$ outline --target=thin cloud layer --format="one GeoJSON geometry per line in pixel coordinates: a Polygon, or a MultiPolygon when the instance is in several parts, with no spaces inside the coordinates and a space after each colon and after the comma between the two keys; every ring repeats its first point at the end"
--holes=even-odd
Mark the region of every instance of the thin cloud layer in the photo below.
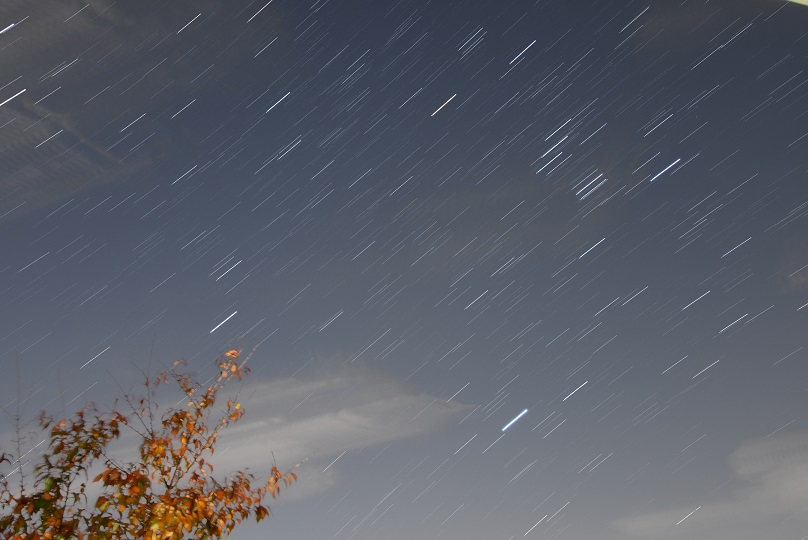
{"type": "Polygon", "coordinates": [[[804,510],[808,505],[808,433],[795,433],[745,442],[728,458],[735,477],[743,485],[724,498],[699,506],[682,507],[642,514],[617,520],[612,524],[620,532],[643,538],[710,538],[753,538],[744,534],[755,534],[754,530],[758,527],[764,528],[792,516],[804,525],[807,521],[804,510]]]}
{"type": "Polygon", "coordinates": [[[310,378],[273,380],[250,386],[243,396],[247,414],[239,424],[226,432],[220,444],[221,452],[215,459],[223,470],[248,467],[259,472],[274,457],[282,469],[304,460],[308,462],[301,471],[301,481],[297,496],[313,495],[337,483],[339,478],[338,464],[328,467],[333,460],[344,453],[415,437],[432,432],[458,417],[461,412],[470,410],[470,406],[416,391],[395,377],[348,365],[310,378]]]}
{"type": "MultiPolygon", "coordinates": [[[[339,483],[342,477],[337,459],[352,451],[381,445],[430,433],[470,410],[473,406],[416,391],[404,382],[392,376],[353,365],[345,365],[304,378],[275,379],[248,385],[238,398],[244,405],[246,413],[243,419],[223,432],[210,462],[217,477],[238,470],[248,469],[259,476],[267,471],[274,460],[283,472],[295,466],[300,479],[293,488],[284,492],[283,500],[297,500],[316,495],[339,483]]],[[[139,442],[131,432],[124,432],[122,438],[112,446],[112,456],[121,460],[136,459],[132,452],[139,442]]],[[[0,439],[6,447],[14,435],[6,433],[0,439]]],[[[232,397],[232,387],[223,391],[221,398],[232,397]]],[[[160,407],[163,411],[173,403],[167,402],[160,407]]]]}
{"type": "MultiPolygon", "coordinates": [[[[397,377],[353,364],[344,364],[340,367],[323,369],[308,377],[276,379],[253,383],[248,377],[246,386],[237,399],[244,405],[245,415],[240,422],[227,428],[219,439],[215,453],[209,461],[214,467],[216,476],[239,470],[248,469],[260,476],[275,461],[280,469],[285,471],[296,465],[300,481],[284,494],[283,500],[300,499],[315,495],[339,483],[341,477],[338,460],[350,452],[413,438],[433,432],[471,410],[474,406],[419,392],[397,377]]],[[[131,450],[136,442],[128,433],[116,446],[115,455],[121,459],[132,459],[131,450]]],[[[223,392],[220,399],[229,399],[234,389],[228,386],[223,392]]],[[[163,406],[173,405],[167,401],[163,406]]]]}
{"type": "MultiPolygon", "coordinates": [[[[192,36],[184,40],[194,29],[226,25],[238,37],[239,45],[249,50],[262,46],[268,27],[247,28],[243,18],[220,18],[216,14],[228,4],[220,0],[207,0],[193,3],[199,15],[195,26],[180,34],[176,21],[185,19],[187,5],[147,1],[130,4],[104,0],[88,5],[73,2],[39,3],[11,0],[3,3],[4,15],[0,36],[0,145],[0,222],[19,218],[39,208],[55,206],[92,189],[130,180],[135,173],[142,173],[176,151],[188,128],[182,121],[166,122],[174,113],[193,100],[200,106],[229,91],[235,60],[244,49],[227,50],[226,43],[211,39],[200,43],[192,36]]],[[[271,29],[276,29],[283,17],[275,16],[271,29]]]]}

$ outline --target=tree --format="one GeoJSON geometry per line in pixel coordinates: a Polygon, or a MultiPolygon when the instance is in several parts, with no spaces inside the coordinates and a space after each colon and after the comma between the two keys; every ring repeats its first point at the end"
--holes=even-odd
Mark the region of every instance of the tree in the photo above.
{"type": "MultiPolygon", "coordinates": [[[[239,363],[240,350],[233,349],[219,356],[215,382],[205,388],[180,369],[181,362],[177,362],[154,378],[145,377],[146,396],[137,398],[126,392],[111,410],[105,412],[90,404],[69,418],[57,422],[43,412],[39,416],[40,425],[47,434],[48,446],[37,459],[32,486],[13,487],[7,474],[0,479],[0,538],[19,540],[82,539],[95,540],[127,538],[153,540],[192,538],[213,539],[225,537],[243,520],[253,515],[259,522],[268,516],[270,510],[263,504],[266,494],[277,497],[281,484],[288,486],[298,478],[293,471],[282,473],[273,461],[267,481],[257,482],[253,474],[240,470],[219,481],[212,476],[213,468],[208,459],[213,454],[221,431],[242,418],[244,410],[236,395],[220,408],[214,425],[211,420],[219,391],[228,383],[245,375],[248,357],[239,363]],[[139,439],[139,461],[118,462],[110,455],[110,444],[121,437],[121,429],[131,429],[139,439]],[[185,406],[168,408],[161,414],[154,395],[158,386],[176,384],[184,395],[185,406]],[[126,415],[117,409],[121,400],[127,405],[126,415]]],[[[0,464],[15,465],[12,456],[0,452],[0,464]]]]}

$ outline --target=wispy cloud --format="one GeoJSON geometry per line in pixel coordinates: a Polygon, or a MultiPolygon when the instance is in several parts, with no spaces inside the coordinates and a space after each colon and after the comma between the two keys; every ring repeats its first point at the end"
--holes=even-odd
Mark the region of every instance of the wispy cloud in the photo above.
{"type": "MultiPolygon", "coordinates": [[[[345,459],[354,451],[384,445],[430,433],[467,413],[474,406],[417,391],[403,379],[354,363],[324,365],[324,360],[314,373],[302,377],[268,379],[256,382],[257,374],[248,377],[237,399],[244,405],[245,415],[241,421],[223,431],[210,462],[217,477],[238,470],[248,469],[260,477],[275,460],[280,470],[285,471],[298,464],[299,480],[292,489],[284,492],[283,500],[302,499],[319,493],[341,482],[340,460],[345,459]]],[[[138,444],[133,434],[126,433],[114,447],[116,459],[133,459],[132,449],[138,444]]],[[[233,397],[234,388],[227,386],[219,398],[233,397]]],[[[162,410],[174,404],[168,400],[161,406],[162,410]]]]}
{"type": "Polygon", "coordinates": [[[742,535],[757,527],[766,527],[787,517],[796,516],[804,526],[806,521],[804,509],[808,506],[808,433],[794,433],[745,442],[730,455],[729,461],[735,477],[744,486],[734,490],[722,499],[707,501],[701,507],[697,504],[641,514],[616,520],[613,524],[616,529],[632,536],[650,538],[723,538],[746,538],[742,535]]]}
{"type": "Polygon", "coordinates": [[[220,445],[217,459],[226,471],[227,465],[261,470],[275,457],[280,467],[288,467],[304,459],[309,460],[302,472],[300,485],[295,487],[298,496],[314,494],[337,483],[339,479],[339,463],[329,466],[337,458],[352,451],[410,438],[431,432],[451,421],[471,406],[416,391],[396,377],[351,365],[344,365],[308,378],[272,380],[250,386],[243,394],[246,411],[243,421],[227,431],[220,445]]]}
{"type": "MultiPolygon", "coordinates": [[[[195,99],[198,106],[215,101],[230,90],[229,85],[202,84],[230,80],[234,75],[236,60],[265,43],[264,32],[249,32],[244,18],[227,19],[224,36],[239,35],[239,47],[229,48],[210,35],[200,41],[205,21],[222,19],[214,15],[229,4],[223,0],[202,0],[194,3],[194,12],[186,11],[188,6],[172,3],[144,8],[142,3],[132,4],[103,0],[91,4],[71,2],[27,2],[23,0],[4,0],[0,63],[0,147],[0,221],[14,220],[40,208],[52,206],[98,187],[123,182],[171,154],[188,150],[182,146],[186,133],[184,123],[156,123],[171,111],[175,112],[195,99]],[[179,35],[178,31],[193,20],[194,24],[179,35]]],[[[270,30],[275,31],[282,27],[282,19],[274,10],[270,30]]],[[[281,44],[285,35],[278,31],[281,44]]]]}
{"type": "MultiPolygon", "coordinates": [[[[248,469],[259,477],[268,470],[274,459],[281,470],[285,471],[298,464],[299,481],[282,495],[284,501],[306,498],[320,493],[341,482],[340,460],[357,450],[392,443],[432,432],[471,409],[470,405],[419,392],[397,377],[353,364],[319,370],[314,374],[299,378],[273,379],[247,384],[238,397],[247,412],[241,421],[222,432],[214,455],[208,460],[214,467],[217,478],[232,471],[248,469]]],[[[119,441],[112,445],[111,454],[117,460],[135,459],[134,450],[139,442],[134,433],[125,431],[119,441]]],[[[0,433],[0,448],[10,448],[12,433],[0,433]]],[[[176,404],[173,397],[160,405],[163,411],[176,404]]],[[[226,387],[220,397],[232,396],[234,388],[226,387]]]]}

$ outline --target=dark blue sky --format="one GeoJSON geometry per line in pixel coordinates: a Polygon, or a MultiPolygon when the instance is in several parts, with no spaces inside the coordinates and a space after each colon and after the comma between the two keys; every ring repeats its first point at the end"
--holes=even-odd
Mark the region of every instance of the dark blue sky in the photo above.
{"type": "MultiPolygon", "coordinates": [[[[367,539],[559,538],[802,539],[808,532],[808,433],[806,429],[808,274],[808,7],[780,1],[590,2],[309,1],[85,2],[7,0],[0,9],[0,354],[2,405],[14,408],[18,381],[32,418],[42,407],[57,414],[92,400],[105,403],[140,379],[138,368],[184,357],[204,381],[217,354],[233,346],[255,347],[244,422],[225,439],[220,467],[261,467],[273,450],[282,467],[303,460],[301,482],[282,495],[268,524],[246,526],[234,538],[367,539]]],[[[0,441],[10,441],[10,426],[3,424],[0,441]]]]}

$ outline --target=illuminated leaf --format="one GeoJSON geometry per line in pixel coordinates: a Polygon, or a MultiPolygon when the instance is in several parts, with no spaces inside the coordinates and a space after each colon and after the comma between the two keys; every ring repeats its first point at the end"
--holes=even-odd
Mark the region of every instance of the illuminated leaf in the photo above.
{"type": "MultiPolygon", "coordinates": [[[[269,509],[261,504],[267,494],[277,498],[280,491],[279,480],[287,486],[298,478],[294,472],[282,473],[273,463],[266,483],[253,486],[254,476],[240,470],[222,481],[210,479],[213,468],[204,458],[214,452],[220,430],[243,416],[242,404],[228,399],[226,413],[217,419],[211,417],[219,390],[231,379],[243,377],[242,368],[228,361],[220,365],[221,379],[208,388],[199,402],[186,401],[191,409],[159,411],[155,400],[124,395],[124,401],[133,407],[129,415],[114,411],[102,412],[91,405],[55,425],[42,414],[40,418],[42,428],[50,428],[50,437],[36,468],[35,494],[11,493],[7,482],[0,478],[0,531],[15,530],[14,540],[69,538],[105,539],[124,538],[152,539],[183,538],[223,538],[252,513],[259,522],[269,516],[269,509]],[[107,453],[107,445],[120,437],[119,424],[129,425],[132,421],[143,427],[138,462],[112,461],[107,453]],[[91,480],[99,494],[91,504],[85,495],[88,485],[77,480],[99,466],[107,466],[91,480]]],[[[172,382],[190,397],[199,385],[190,376],[174,370],[179,364],[174,362],[172,369],[144,382],[150,396],[155,396],[154,387],[172,382]]],[[[0,463],[13,461],[7,454],[0,454],[0,463]]],[[[240,351],[233,349],[225,355],[235,359],[240,351]]]]}

